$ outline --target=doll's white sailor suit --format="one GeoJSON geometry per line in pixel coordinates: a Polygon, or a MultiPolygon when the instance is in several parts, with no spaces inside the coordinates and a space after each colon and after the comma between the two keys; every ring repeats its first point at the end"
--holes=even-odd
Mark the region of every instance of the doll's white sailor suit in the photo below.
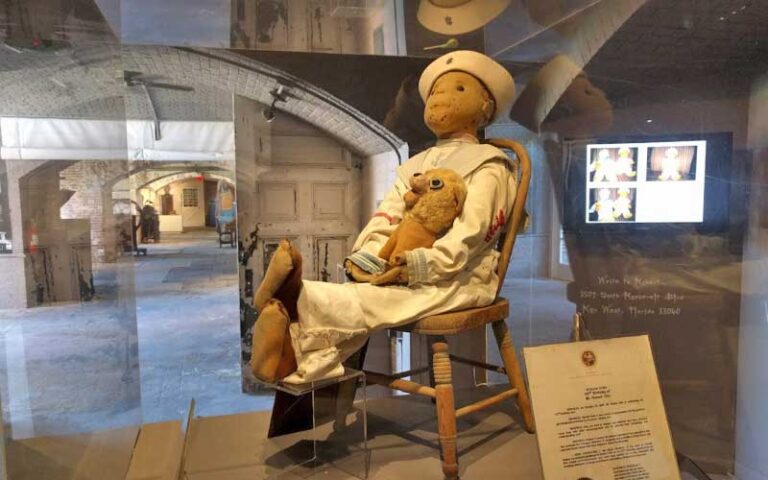
{"type": "Polygon", "coordinates": [[[299,383],[337,376],[343,373],[342,362],[363,345],[369,333],[375,330],[406,324],[424,316],[455,310],[488,305],[494,301],[499,280],[496,271],[499,254],[494,248],[512,207],[516,187],[508,157],[496,147],[478,144],[473,137],[442,141],[435,146],[413,157],[398,168],[396,181],[355,243],[352,250],[376,255],[395,229],[404,212],[403,194],[408,190],[408,181],[413,174],[435,168],[450,168],[461,174],[467,185],[468,192],[462,213],[447,234],[435,242],[432,248],[415,249],[407,254],[409,286],[374,286],[367,283],[335,284],[306,280],[297,304],[299,321],[291,325],[290,332],[298,363],[298,370],[284,380],[290,383],[299,383]]]}

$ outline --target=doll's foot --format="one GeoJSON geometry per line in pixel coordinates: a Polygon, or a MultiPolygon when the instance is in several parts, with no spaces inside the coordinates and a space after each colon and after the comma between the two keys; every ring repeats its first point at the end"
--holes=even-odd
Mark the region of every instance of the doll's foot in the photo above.
{"type": "Polygon", "coordinates": [[[265,273],[264,277],[255,294],[253,303],[257,311],[261,312],[269,300],[273,298],[286,281],[291,273],[296,270],[296,265],[294,259],[298,256],[300,272],[301,257],[288,240],[282,240],[274,253],[265,273]]]}
{"type": "Polygon", "coordinates": [[[287,311],[291,321],[298,321],[297,305],[299,296],[303,287],[302,278],[302,258],[297,248],[291,245],[287,240],[282,240],[281,248],[284,242],[289,252],[291,261],[293,268],[275,293],[273,298],[280,301],[287,311]]]}
{"type": "Polygon", "coordinates": [[[295,354],[291,345],[288,327],[289,323],[288,313],[282,304],[276,300],[270,300],[264,306],[253,328],[253,337],[250,364],[254,376],[265,382],[272,383],[292,373],[296,370],[295,354]]]}

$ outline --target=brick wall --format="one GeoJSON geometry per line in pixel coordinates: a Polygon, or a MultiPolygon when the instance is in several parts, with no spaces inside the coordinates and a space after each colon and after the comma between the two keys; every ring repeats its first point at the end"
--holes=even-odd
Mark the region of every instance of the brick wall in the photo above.
{"type": "Polygon", "coordinates": [[[60,208],[61,219],[86,219],[90,221],[91,231],[92,259],[94,263],[111,262],[115,260],[119,251],[119,237],[117,233],[125,219],[114,217],[112,210],[112,181],[117,178],[128,174],[129,162],[122,160],[84,160],[76,163],[60,172],[61,189],[75,191],[74,195],[60,208]]]}

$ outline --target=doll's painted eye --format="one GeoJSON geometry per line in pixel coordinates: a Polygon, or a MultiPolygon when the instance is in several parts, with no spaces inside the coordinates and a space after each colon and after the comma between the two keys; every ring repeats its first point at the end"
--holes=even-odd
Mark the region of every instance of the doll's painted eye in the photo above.
{"type": "Polygon", "coordinates": [[[440,189],[443,187],[443,183],[441,179],[435,178],[430,181],[430,188],[435,190],[440,189]]]}
{"type": "Polygon", "coordinates": [[[462,85],[458,85],[456,89],[461,92],[463,92],[465,89],[466,88],[462,85]]]}

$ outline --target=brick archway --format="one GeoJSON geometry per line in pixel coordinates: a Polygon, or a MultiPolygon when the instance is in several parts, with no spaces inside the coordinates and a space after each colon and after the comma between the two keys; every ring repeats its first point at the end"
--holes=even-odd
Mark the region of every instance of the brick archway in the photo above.
{"type": "Polygon", "coordinates": [[[267,105],[273,101],[269,91],[282,85],[287,91],[287,101],[276,103],[276,108],[287,112],[322,130],[360,156],[370,156],[398,149],[405,145],[403,141],[380,124],[350,105],[306,81],[275,68],[231,51],[150,46],[125,46],[120,49],[110,46],[88,46],[51,54],[22,55],[0,49],[0,82],[5,86],[0,93],[0,102],[5,116],[112,120],[153,118],[152,108],[141,89],[125,86],[119,70],[138,72],[160,82],[193,87],[193,92],[153,89],[152,96],[160,120],[206,120],[227,121],[232,119],[231,95],[239,95],[267,105]]]}

